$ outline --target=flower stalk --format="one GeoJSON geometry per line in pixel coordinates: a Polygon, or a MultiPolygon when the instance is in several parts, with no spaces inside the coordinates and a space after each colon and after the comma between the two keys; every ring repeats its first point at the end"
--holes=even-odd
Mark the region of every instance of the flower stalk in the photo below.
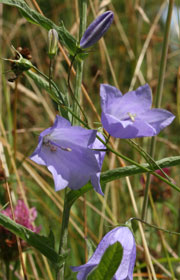
{"type": "MultiPolygon", "coordinates": [[[[173,8],[174,0],[169,0],[168,14],[165,29],[164,39],[163,43],[161,59],[160,66],[158,83],[156,95],[155,106],[159,108],[161,105],[162,96],[163,90],[165,73],[167,60],[167,56],[169,39],[170,27],[172,14],[173,8]]],[[[147,179],[145,191],[144,199],[143,203],[141,219],[144,220],[146,219],[148,204],[148,198],[150,182],[150,174],[148,174],[147,179]]],[[[150,148],[150,152],[149,153],[152,158],[154,158],[155,153],[156,139],[154,136],[151,140],[150,148]]]]}
{"type": "MultiPolygon", "coordinates": [[[[68,228],[70,212],[71,206],[68,205],[67,200],[67,195],[69,191],[66,187],[65,191],[64,200],[64,206],[62,219],[62,223],[60,239],[59,250],[59,254],[63,254],[67,249],[68,232],[68,228]]],[[[62,279],[62,280],[66,278],[64,278],[65,268],[65,263],[64,263],[60,271],[57,271],[57,275],[56,279],[58,280],[62,279]]]]}
{"type": "MultiPolygon", "coordinates": [[[[77,61],[76,77],[75,86],[75,94],[74,92],[75,97],[79,104],[81,104],[81,88],[83,72],[83,66],[84,62],[82,61],[77,61]]],[[[80,17],[80,23],[79,34],[79,38],[81,38],[86,28],[87,9],[87,0],[81,0],[79,1],[80,17]]],[[[74,113],[78,116],[80,116],[80,110],[78,104],[74,103],[74,113]]],[[[77,125],[80,123],[76,120],[73,120],[74,124],[77,125]]]]}
{"type": "MultiPolygon", "coordinates": [[[[67,248],[68,233],[68,229],[70,210],[71,206],[67,206],[67,196],[68,192],[66,188],[65,192],[64,205],[62,221],[61,234],[60,238],[59,253],[60,253],[64,252],[67,248]]],[[[83,70],[83,61],[77,61],[76,77],[75,92],[75,97],[78,102],[78,104],[77,105],[75,101],[73,107],[74,114],[80,117],[80,109],[78,105],[79,103],[80,105],[81,93],[81,89],[83,70]]],[[[80,15],[80,22],[79,37],[81,38],[83,33],[84,33],[86,27],[87,7],[87,0],[81,0],[79,1],[80,15]]],[[[63,280],[64,279],[65,265],[64,265],[57,275],[57,280],[59,279],[63,280]]],[[[72,119],[72,124],[79,124],[79,120],[78,122],[76,118],[74,121],[72,117],[72,119]]]]}

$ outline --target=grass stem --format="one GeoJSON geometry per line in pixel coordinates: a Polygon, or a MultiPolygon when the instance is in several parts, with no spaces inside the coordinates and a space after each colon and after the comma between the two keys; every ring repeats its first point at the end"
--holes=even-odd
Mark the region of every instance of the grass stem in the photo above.
{"type": "MultiPolygon", "coordinates": [[[[169,38],[170,28],[172,13],[173,8],[174,0],[170,0],[169,3],[167,19],[165,28],[163,45],[162,50],[160,66],[159,74],[157,91],[156,94],[155,107],[158,107],[158,109],[161,105],[162,96],[164,83],[165,72],[166,68],[167,57],[169,38]]],[[[145,220],[147,213],[148,203],[148,199],[150,183],[150,174],[148,174],[146,184],[144,198],[141,216],[142,219],[145,220]]],[[[156,139],[155,137],[152,137],[150,147],[150,151],[149,153],[152,158],[154,158],[155,153],[156,139]]]]}

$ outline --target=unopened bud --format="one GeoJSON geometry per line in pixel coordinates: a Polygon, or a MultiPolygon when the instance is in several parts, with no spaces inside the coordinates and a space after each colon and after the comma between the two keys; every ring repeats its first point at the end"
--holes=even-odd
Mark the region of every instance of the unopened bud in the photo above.
{"type": "Polygon", "coordinates": [[[56,30],[54,29],[50,29],[48,33],[48,54],[50,58],[52,58],[56,55],[58,46],[58,34],[56,30]]]}
{"type": "Polygon", "coordinates": [[[102,14],[93,21],[88,27],[84,33],[81,39],[80,43],[80,47],[83,48],[87,48],[91,46],[97,42],[104,34],[110,26],[113,20],[114,16],[113,12],[111,11],[106,11],[106,12],[102,14]]]}

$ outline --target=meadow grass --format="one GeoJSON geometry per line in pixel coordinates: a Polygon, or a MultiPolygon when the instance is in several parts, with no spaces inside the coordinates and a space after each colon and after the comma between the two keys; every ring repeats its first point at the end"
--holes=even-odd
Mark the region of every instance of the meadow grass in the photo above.
{"type": "MultiPolygon", "coordinates": [[[[116,86],[124,93],[146,83],[151,87],[155,104],[158,92],[160,71],[165,32],[166,19],[162,21],[162,15],[168,5],[166,1],[121,1],[117,0],[111,1],[88,0],[87,9],[87,25],[91,22],[99,12],[111,9],[114,13],[114,21],[109,30],[101,40],[90,49],[88,56],[84,61],[83,85],[80,103],[86,113],[90,127],[96,129],[101,126],[100,119],[101,111],[99,89],[100,83],[105,83],[116,86]]],[[[11,193],[13,204],[19,199],[25,200],[29,207],[36,207],[38,214],[36,224],[41,226],[41,234],[47,236],[52,229],[54,234],[56,251],[58,250],[63,209],[65,190],[55,192],[53,178],[44,166],[37,165],[28,158],[34,150],[38,141],[38,135],[45,129],[51,126],[58,111],[58,107],[46,90],[39,87],[29,76],[26,72],[16,76],[11,70],[12,63],[1,60],[0,93],[0,151],[1,159],[11,193]],[[12,83],[7,80],[16,78],[12,83]]],[[[119,179],[102,185],[104,197],[91,190],[77,200],[73,205],[70,212],[68,245],[69,253],[66,263],[65,279],[76,279],[75,274],[70,270],[70,266],[83,264],[88,260],[89,241],[97,245],[105,234],[115,226],[125,223],[131,217],[141,217],[142,212],[147,174],[143,173],[119,179]]],[[[134,221],[133,226],[137,247],[137,256],[133,279],[179,279],[180,275],[179,255],[180,249],[179,236],[167,234],[134,221]]],[[[30,23],[19,13],[17,8],[0,4],[0,58],[15,58],[11,46],[28,48],[32,57],[31,62],[42,72],[48,75],[50,62],[47,53],[47,31],[41,27],[30,23]]],[[[160,107],[171,111],[176,117],[173,123],[156,137],[156,145],[153,159],[158,160],[172,156],[178,156],[180,151],[179,124],[178,114],[179,110],[179,37],[170,33],[170,39],[167,45],[167,52],[164,56],[165,68],[161,78],[162,82],[161,88],[162,96],[160,107]]],[[[168,230],[180,232],[180,206],[179,193],[159,179],[151,176],[149,195],[149,201],[146,218],[147,222],[168,230]]],[[[79,19],[78,1],[60,0],[45,1],[39,0],[37,5],[36,1],[26,0],[27,4],[59,25],[61,21],[74,37],[78,39],[79,19]]],[[[32,248],[21,254],[28,279],[55,279],[55,273],[50,262],[36,250],[32,248]]],[[[60,48],[53,62],[53,70],[52,77],[59,89],[71,100],[67,85],[69,66],[72,56],[68,55],[67,49],[61,46],[65,53],[60,48]]],[[[138,150],[126,140],[111,138],[112,146],[122,154],[141,164],[146,161],[138,150]]],[[[123,166],[130,164],[110,152],[107,152],[103,166],[103,171],[123,166]]],[[[23,279],[22,269],[18,259],[10,264],[10,274],[9,279],[23,279]]],[[[2,178],[0,193],[0,203],[2,207],[8,202],[7,185],[2,178]]],[[[135,140],[146,152],[150,153],[151,138],[141,138],[135,140]]],[[[170,176],[179,187],[179,166],[174,166],[170,168],[170,176]]],[[[0,278],[5,280],[5,264],[1,262],[0,278]]],[[[75,86],[75,76],[72,69],[70,78],[73,91],[75,86]]],[[[180,4],[177,0],[174,6],[180,4]]],[[[77,62],[73,65],[75,69],[77,62]]]]}

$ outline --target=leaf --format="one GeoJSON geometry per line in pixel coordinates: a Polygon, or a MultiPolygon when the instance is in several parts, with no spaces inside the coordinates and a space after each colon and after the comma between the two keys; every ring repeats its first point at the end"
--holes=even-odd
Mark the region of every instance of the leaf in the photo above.
{"type": "Polygon", "coordinates": [[[121,263],[122,258],[123,254],[123,249],[120,243],[118,242],[114,243],[114,244],[109,246],[102,257],[100,262],[96,269],[92,271],[92,273],[88,276],[87,280],[111,280],[121,263]]]}
{"type": "Polygon", "coordinates": [[[41,235],[35,233],[23,226],[15,222],[8,217],[0,213],[0,225],[1,225],[17,236],[25,241],[30,245],[36,249],[42,254],[48,258],[55,266],[56,268],[60,268],[63,264],[64,263],[67,256],[67,253],[66,253],[62,255],[57,254],[55,250],[51,247],[52,243],[52,239],[51,237],[39,236],[41,235]]]}
{"type": "MultiPolygon", "coordinates": [[[[154,171],[158,168],[152,168],[148,163],[141,164],[142,168],[132,165],[124,167],[116,168],[115,169],[106,171],[101,173],[101,184],[105,183],[128,176],[145,173],[143,167],[149,168],[150,170],[154,171]]],[[[89,183],[85,185],[85,186],[78,190],[72,190],[68,193],[67,198],[68,204],[71,208],[72,205],[79,197],[93,188],[91,184],[92,183],[89,183]]],[[[180,156],[176,156],[174,157],[170,157],[162,159],[163,160],[156,161],[156,164],[160,166],[161,168],[174,166],[179,165],[180,165],[180,156]]]]}
{"type": "Polygon", "coordinates": [[[62,44],[67,48],[71,55],[74,55],[77,51],[78,50],[77,43],[76,39],[70,34],[64,26],[65,25],[59,26],[58,26],[53,22],[49,19],[29,7],[24,0],[0,0],[0,3],[12,6],[18,8],[23,16],[30,22],[41,26],[47,30],[52,29],[52,28],[56,30],[59,36],[59,39],[62,44]]]}
{"type": "Polygon", "coordinates": [[[178,68],[177,83],[177,112],[179,123],[180,121],[180,67],[178,68]]]}
{"type": "Polygon", "coordinates": [[[55,247],[55,239],[54,234],[52,230],[50,230],[50,232],[48,236],[49,243],[50,247],[54,249],[55,247]]]}
{"type": "MultiPolygon", "coordinates": [[[[48,92],[50,96],[59,106],[60,111],[62,116],[67,119],[69,119],[68,112],[63,108],[64,107],[59,105],[60,102],[64,104],[66,106],[68,106],[68,103],[67,98],[59,89],[54,82],[53,80],[52,82],[52,86],[50,90],[49,82],[39,74],[38,74],[33,71],[29,70],[25,72],[36,84],[40,89],[44,89],[48,92]]],[[[38,71],[40,72],[39,69],[38,71]]]]}
{"type": "Polygon", "coordinates": [[[85,238],[85,240],[88,252],[88,259],[90,259],[94,252],[96,248],[96,247],[92,240],[88,238],[85,238]]]}
{"type": "MultiPolygon", "coordinates": [[[[59,102],[58,95],[59,95],[58,92],[54,87],[53,85],[50,92],[49,82],[47,81],[42,77],[36,73],[30,70],[28,70],[27,72],[26,70],[26,74],[40,87],[38,88],[44,89],[48,92],[53,100],[58,103],[59,102]]],[[[63,95],[61,92],[62,98],[63,100],[63,95]]]]}

